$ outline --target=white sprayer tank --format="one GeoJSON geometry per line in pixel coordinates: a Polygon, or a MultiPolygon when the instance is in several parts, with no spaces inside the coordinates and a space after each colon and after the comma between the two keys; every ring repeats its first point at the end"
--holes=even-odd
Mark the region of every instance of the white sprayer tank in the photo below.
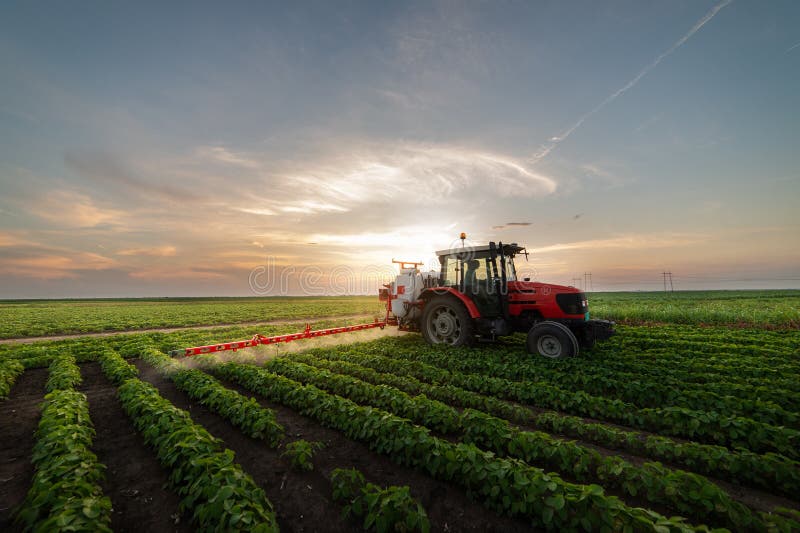
{"type": "Polygon", "coordinates": [[[424,286],[423,275],[415,268],[401,268],[400,273],[390,287],[391,301],[391,311],[398,319],[407,320],[411,320],[416,318],[420,312],[419,308],[409,304],[418,300],[424,286]]]}

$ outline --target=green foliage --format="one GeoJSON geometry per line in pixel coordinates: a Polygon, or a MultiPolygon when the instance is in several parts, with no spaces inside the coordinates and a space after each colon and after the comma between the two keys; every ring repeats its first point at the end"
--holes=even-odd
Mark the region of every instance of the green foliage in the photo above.
{"type": "Polygon", "coordinates": [[[345,517],[351,514],[363,519],[364,530],[374,530],[380,533],[418,531],[424,533],[430,532],[430,525],[425,511],[421,504],[411,497],[409,486],[400,487],[394,486],[383,488],[371,483],[366,483],[362,474],[356,469],[336,469],[331,472],[332,494],[335,501],[345,503],[344,511],[345,517]]]}
{"type": "Polygon", "coordinates": [[[51,392],[55,390],[67,390],[72,389],[82,382],[80,371],[73,356],[68,354],[54,356],[49,366],[49,377],[46,386],[46,390],[51,392]]]}
{"type": "Polygon", "coordinates": [[[119,388],[119,397],[126,412],[132,419],[135,427],[143,436],[146,443],[156,450],[157,456],[162,465],[170,470],[169,483],[181,498],[180,511],[189,513],[197,531],[278,531],[272,506],[265,494],[234,460],[233,452],[222,447],[222,443],[200,426],[193,423],[187,412],[176,408],[161,396],[154,387],[137,379],[128,379],[119,388]]]}
{"type": "MultiPolygon", "coordinates": [[[[452,430],[459,429],[464,434],[464,440],[501,455],[519,458],[529,463],[551,468],[581,482],[593,482],[620,489],[630,496],[643,498],[655,504],[665,505],[680,513],[696,516],[708,514],[715,525],[738,528],[751,528],[758,519],[746,507],[733,501],[728,494],[701,476],[667,468],[655,462],[637,466],[616,457],[605,457],[593,449],[551,437],[547,433],[522,431],[511,427],[506,421],[468,408],[460,415],[451,408],[453,418],[447,426],[452,430]],[[694,494],[701,494],[703,498],[693,498],[694,494]]],[[[283,360],[272,360],[265,365],[264,369],[305,383],[309,383],[362,404],[386,409],[391,412],[403,415],[403,410],[395,407],[408,405],[412,398],[399,390],[382,385],[372,385],[348,376],[336,375],[330,372],[300,363],[283,360]]],[[[420,413],[436,412],[439,403],[421,396],[417,398],[420,413]]],[[[430,420],[415,413],[412,419],[433,430],[440,425],[440,418],[434,416],[430,420]]]]}
{"type": "Polygon", "coordinates": [[[110,348],[106,347],[99,355],[99,360],[101,368],[110,381],[116,385],[120,385],[127,380],[137,378],[139,374],[137,368],[126,361],[116,352],[110,348]]]}
{"type": "Polygon", "coordinates": [[[188,298],[113,300],[26,301],[0,302],[0,338],[8,338],[77,333],[114,331],[247,322],[354,314],[379,313],[382,308],[375,297],[320,297],[314,298],[188,298]]]}
{"type": "Polygon", "coordinates": [[[593,317],[610,319],[629,324],[666,323],[750,326],[796,328],[800,326],[800,290],[748,290],[744,291],[681,291],[667,294],[663,292],[593,293],[588,296],[593,317]]]}
{"type": "Polygon", "coordinates": [[[430,400],[423,396],[411,397],[388,385],[371,385],[352,377],[336,374],[300,363],[279,358],[268,361],[264,366],[265,369],[304,383],[311,383],[323,389],[331,391],[359,403],[365,402],[425,425],[436,431],[443,433],[452,433],[460,428],[458,411],[440,402],[430,400]]]}
{"type": "MultiPolygon", "coordinates": [[[[667,435],[734,448],[738,447],[761,453],[771,452],[780,453],[791,459],[800,459],[800,430],[771,425],[742,416],[731,416],[714,411],[697,411],[681,407],[639,408],[632,404],[615,399],[591,395],[581,390],[569,391],[544,381],[518,381],[494,376],[502,375],[509,364],[538,365],[541,358],[532,358],[525,353],[523,361],[511,363],[492,360],[492,350],[459,350],[456,358],[452,351],[438,347],[428,347],[419,342],[412,343],[391,339],[380,347],[393,357],[409,363],[406,367],[413,377],[427,381],[449,384],[475,392],[539,407],[553,409],[570,414],[604,420],[667,435]],[[385,348],[403,343],[403,350],[387,350],[385,348]],[[461,369],[474,370],[466,373],[461,369]]],[[[386,371],[395,371],[390,365],[386,371]]]]}
{"type": "Polygon", "coordinates": [[[452,405],[480,410],[508,420],[594,443],[608,448],[617,449],[683,466],[689,470],[787,495],[791,497],[800,489],[800,470],[795,462],[774,454],[759,455],[745,450],[733,451],[723,447],[680,441],[654,435],[647,435],[603,424],[587,422],[580,418],[551,412],[537,413],[514,404],[449,385],[442,385],[421,381],[407,374],[426,366],[369,354],[369,350],[360,350],[356,345],[335,350],[327,349],[287,356],[289,360],[301,362],[341,374],[351,375],[365,381],[378,384],[387,383],[410,394],[422,394],[452,405]],[[378,372],[376,369],[391,369],[393,373],[378,372]]]}
{"type": "Polygon", "coordinates": [[[284,451],[280,456],[288,458],[292,467],[301,471],[311,471],[314,467],[312,460],[315,452],[324,448],[324,443],[320,442],[311,442],[301,439],[288,443],[284,447],[284,451]]]}
{"type": "Polygon", "coordinates": [[[534,526],[552,529],[613,529],[662,527],[666,531],[687,531],[692,529],[682,519],[664,517],[648,510],[628,507],[615,497],[606,495],[601,487],[576,485],[564,481],[555,474],[547,474],[516,459],[499,458],[470,444],[453,444],[430,435],[428,430],[382,410],[360,406],[349,400],[325,392],[311,385],[304,386],[296,382],[255,367],[233,363],[223,363],[212,368],[214,372],[276,402],[289,406],[329,427],[340,430],[348,437],[365,443],[374,451],[387,455],[398,463],[420,468],[435,478],[461,486],[473,497],[499,513],[529,518],[534,526]]]}
{"type": "Polygon", "coordinates": [[[36,434],[36,440],[31,459],[35,469],[32,485],[16,517],[16,522],[26,530],[39,532],[62,531],[110,532],[111,501],[103,495],[99,485],[103,480],[105,466],[97,462],[97,457],[91,452],[92,440],[95,434],[89,417],[88,403],[84,394],[71,390],[56,390],[46,395],[41,418],[36,434]]]}
{"type": "Polygon", "coordinates": [[[264,440],[273,448],[284,438],[284,429],[277,421],[273,412],[263,407],[253,397],[247,397],[225,387],[212,377],[198,369],[186,369],[182,365],[151,346],[141,347],[141,358],[157,368],[174,382],[177,388],[206,407],[229,421],[250,437],[264,440]]]}
{"type": "Polygon", "coordinates": [[[16,379],[25,369],[23,364],[16,360],[7,360],[5,361],[0,361],[0,400],[7,398],[10,391],[16,379]]]}

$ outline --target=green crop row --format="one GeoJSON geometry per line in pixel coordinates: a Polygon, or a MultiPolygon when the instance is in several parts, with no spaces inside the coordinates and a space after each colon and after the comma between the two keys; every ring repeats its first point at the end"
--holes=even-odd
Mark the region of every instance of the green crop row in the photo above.
{"type": "Polygon", "coordinates": [[[0,302],[0,338],[24,337],[56,334],[132,330],[145,328],[191,326],[207,324],[234,323],[308,317],[380,312],[380,305],[375,297],[321,297],[317,298],[221,299],[201,299],[77,301],[0,302]]]}
{"type": "Polygon", "coordinates": [[[345,504],[344,513],[346,517],[351,514],[363,520],[363,529],[377,531],[377,533],[414,532],[429,533],[430,524],[423,506],[411,497],[409,487],[392,486],[385,488],[366,482],[362,474],[357,469],[336,469],[331,472],[332,494],[333,500],[345,504]]]}
{"type": "Polygon", "coordinates": [[[23,372],[25,368],[22,363],[16,360],[9,360],[5,361],[0,361],[0,400],[7,398],[14,383],[19,375],[23,372]]]}
{"type": "MultiPolygon", "coordinates": [[[[597,352],[593,352],[591,358],[585,364],[594,365],[625,374],[656,381],[663,376],[677,381],[685,385],[711,386],[723,391],[728,384],[751,385],[757,392],[774,389],[775,393],[765,398],[780,403],[783,391],[800,392],[800,384],[786,375],[773,369],[756,369],[746,364],[739,365],[727,362],[710,363],[709,359],[684,361],[675,360],[662,366],[650,364],[643,355],[639,361],[621,361],[614,359],[612,355],[600,358],[597,352]]],[[[567,362],[566,367],[580,366],[576,362],[567,362]]],[[[675,352],[665,350],[664,353],[667,358],[675,352]]],[[[790,409],[797,410],[792,407],[786,406],[790,409]]]]}
{"type": "Polygon", "coordinates": [[[459,414],[456,410],[440,402],[421,396],[412,397],[389,385],[372,385],[351,377],[332,373],[300,363],[289,361],[282,358],[269,360],[264,366],[264,369],[296,381],[307,382],[312,381],[315,386],[330,391],[359,403],[367,402],[371,405],[388,411],[398,416],[409,419],[444,434],[453,433],[461,430],[459,414]]]}
{"type": "Polygon", "coordinates": [[[721,488],[699,475],[668,468],[657,462],[651,462],[635,465],[617,456],[604,456],[597,451],[574,443],[554,438],[547,433],[524,431],[512,427],[507,422],[468,408],[463,415],[466,440],[494,451],[501,455],[516,457],[532,464],[542,465],[568,474],[578,482],[595,482],[621,491],[630,496],[643,498],[652,503],[667,506],[691,517],[703,516],[713,524],[735,530],[764,531],[778,530],[791,531],[800,527],[800,522],[794,522],[773,514],[757,513],[735,501],[721,488]]]}
{"type": "Polygon", "coordinates": [[[35,471],[30,489],[15,518],[16,523],[28,531],[40,532],[61,531],[75,531],[110,532],[111,502],[102,492],[100,485],[104,477],[104,467],[91,451],[92,441],[95,434],[89,415],[87,398],[82,393],[67,389],[50,391],[46,396],[31,458],[35,471]]]}
{"type": "Polygon", "coordinates": [[[276,447],[284,436],[284,429],[276,420],[274,412],[261,406],[254,398],[244,396],[223,386],[214,378],[196,369],[186,369],[165,354],[150,346],[144,346],[140,353],[142,359],[156,368],[175,383],[176,387],[205,407],[226,419],[248,436],[252,438],[264,440],[272,447],[276,447]]]}
{"type": "Polygon", "coordinates": [[[758,346],[749,346],[727,341],[721,334],[716,340],[709,337],[698,340],[688,340],[679,335],[675,335],[671,338],[662,338],[647,336],[635,336],[623,337],[615,341],[619,348],[624,349],[634,348],[643,349],[655,348],[662,349],[667,348],[678,349],[695,353],[710,354],[729,353],[732,357],[754,357],[761,361],[777,364],[790,364],[794,363],[784,347],[770,347],[762,344],[758,346]]]}
{"type": "Polygon", "coordinates": [[[713,354],[695,353],[677,348],[654,348],[639,352],[634,351],[629,348],[611,351],[606,346],[598,346],[597,351],[592,353],[593,364],[612,367],[633,372],[647,371],[683,370],[708,380],[712,378],[722,382],[726,377],[743,378],[765,382],[784,379],[788,375],[796,374],[800,369],[792,365],[781,365],[766,363],[757,358],[731,357],[721,357],[713,354]]]}
{"type": "Polygon", "coordinates": [[[645,509],[627,507],[616,497],[606,496],[602,488],[596,485],[574,485],[517,460],[499,458],[470,444],[453,444],[430,435],[428,430],[381,410],[360,406],[349,400],[325,392],[313,386],[306,386],[256,367],[234,363],[224,363],[213,367],[214,372],[276,402],[290,407],[344,433],[347,437],[366,443],[373,450],[388,455],[396,462],[421,468],[434,478],[458,484],[490,508],[505,514],[528,517],[534,526],[550,529],[619,530],[691,530],[681,518],[667,518],[645,509]]]}
{"type": "Polygon", "coordinates": [[[49,366],[49,377],[46,383],[46,390],[50,392],[57,390],[69,390],[79,385],[82,381],[80,370],[73,356],[68,354],[62,354],[54,357],[49,366]]]}
{"type": "MultiPolygon", "coordinates": [[[[773,379],[755,381],[751,378],[732,375],[730,371],[735,362],[727,362],[722,365],[723,374],[705,374],[694,369],[689,372],[687,365],[697,362],[694,358],[685,364],[678,361],[679,356],[673,350],[665,351],[665,366],[657,366],[641,359],[653,353],[638,354],[619,349],[609,351],[605,344],[600,344],[586,357],[554,361],[546,358],[531,358],[524,354],[521,345],[519,351],[512,350],[484,349],[477,353],[466,351],[459,353],[458,362],[464,366],[458,370],[482,371],[489,365],[495,370],[504,371],[503,377],[532,379],[557,380],[566,375],[578,375],[589,381],[598,375],[601,379],[612,379],[622,383],[632,380],[645,382],[654,386],[663,385],[656,401],[669,400],[685,396],[684,400],[693,402],[699,408],[705,398],[709,405],[719,401],[719,396],[730,395],[755,401],[768,401],[764,406],[768,409],[772,408],[768,402],[772,402],[790,411],[796,411],[800,402],[795,395],[786,393],[791,390],[800,390],[800,385],[793,380],[784,378],[773,369],[768,370],[773,379]],[[708,395],[711,391],[717,395],[708,395]]],[[[704,355],[699,358],[704,364],[708,363],[709,357],[704,355]]],[[[752,370],[752,365],[747,365],[748,370],[752,370]]]]}
{"type": "Polygon", "coordinates": [[[766,327],[797,327],[800,323],[800,299],[796,290],[778,290],[752,291],[746,290],[726,291],[680,291],[668,294],[660,292],[612,293],[590,293],[589,297],[593,316],[620,321],[643,322],[667,322],[685,324],[703,324],[756,325],[766,327]]]}
{"type": "MultiPolygon", "coordinates": [[[[515,359],[487,350],[476,353],[464,350],[455,356],[448,352],[429,351],[425,357],[428,362],[462,372],[488,373],[493,376],[513,380],[531,380],[539,384],[551,385],[574,391],[581,390],[593,395],[619,399],[637,407],[683,407],[700,411],[716,411],[757,420],[765,424],[798,428],[800,424],[800,415],[786,410],[779,405],[757,398],[749,399],[743,387],[732,384],[726,386],[730,394],[722,395],[704,390],[687,391],[677,382],[667,383],[663,379],[648,381],[641,376],[635,377],[620,375],[615,371],[601,366],[591,368],[589,364],[567,363],[560,367],[545,365],[535,358],[515,359]]],[[[791,394],[788,398],[790,405],[798,400],[791,394]]],[[[414,358],[421,359],[415,351],[414,358]]]]}
{"type": "MultiPolygon", "coordinates": [[[[453,367],[458,365],[441,355],[443,350],[427,350],[419,348],[394,352],[379,343],[370,343],[370,350],[374,352],[382,351],[392,353],[396,359],[413,363],[412,368],[420,368],[420,360],[437,361],[441,366],[424,365],[423,375],[414,374],[416,378],[439,383],[448,383],[477,392],[583,416],[608,420],[651,431],[730,446],[744,447],[759,452],[777,451],[791,457],[797,457],[799,452],[796,446],[800,433],[794,430],[771,426],[741,417],[728,417],[713,413],[692,411],[680,408],[638,409],[622,401],[597,397],[581,392],[572,392],[542,383],[510,381],[506,379],[491,377],[492,372],[488,371],[484,374],[469,374],[448,370],[448,361],[453,367]]],[[[343,353],[357,353],[363,348],[353,347],[342,347],[343,353]]]]}
{"type": "MultiPolygon", "coordinates": [[[[752,410],[763,404],[768,410],[776,406],[787,411],[796,418],[800,407],[800,397],[790,388],[781,388],[779,380],[771,380],[766,384],[754,384],[746,378],[735,379],[728,377],[719,377],[714,381],[700,381],[704,378],[702,374],[696,374],[689,378],[683,369],[668,369],[658,372],[649,371],[633,372],[628,368],[610,368],[602,364],[593,365],[589,364],[580,365],[569,362],[562,367],[557,367],[557,373],[567,376],[571,374],[582,383],[596,378],[605,380],[610,377],[613,381],[602,385],[613,391],[618,385],[637,381],[655,393],[655,397],[662,398],[666,401],[673,401],[677,398],[683,397],[685,401],[698,405],[706,404],[711,406],[719,397],[734,396],[748,401],[754,407],[746,407],[752,410]]],[[[623,385],[619,393],[625,394],[626,390],[623,385]]],[[[649,396],[647,401],[654,402],[649,396]]]]}
{"type": "MultiPolygon", "coordinates": [[[[652,503],[666,505],[677,511],[694,516],[708,515],[715,523],[725,527],[766,529],[766,525],[746,507],[733,501],[728,494],[706,479],[694,474],[669,469],[657,463],[646,463],[639,467],[617,457],[604,457],[598,452],[576,444],[556,439],[545,433],[521,431],[512,428],[506,421],[469,409],[460,416],[454,409],[448,408],[449,427],[462,431],[466,440],[501,455],[515,457],[527,462],[552,468],[577,481],[603,483],[622,490],[631,497],[643,497],[652,503]]],[[[393,405],[401,406],[410,401],[410,397],[397,389],[383,385],[371,385],[350,376],[332,374],[326,370],[291,361],[276,359],[268,362],[263,369],[303,383],[308,383],[359,403],[388,410],[394,414],[406,416],[393,410],[393,405]]],[[[420,407],[430,404],[433,411],[438,403],[422,396],[417,398],[420,407]]],[[[424,416],[412,419],[433,430],[439,419],[429,424],[424,416]]]]}
{"type": "Polygon", "coordinates": [[[766,353],[760,349],[736,348],[718,343],[709,343],[710,345],[698,342],[686,345],[675,340],[667,341],[656,339],[651,341],[619,339],[615,342],[598,344],[593,352],[600,358],[634,363],[646,361],[652,365],[668,366],[672,360],[691,365],[716,364],[731,364],[733,369],[748,368],[760,373],[776,370],[784,371],[797,370],[798,365],[795,356],[798,351],[787,348],[782,349],[780,356],[775,351],[766,353]]]}
{"type": "Polygon", "coordinates": [[[761,329],[701,328],[689,328],[682,326],[661,325],[656,327],[637,327],[617,326],[620,338],[612,339],[609,344],[618,347],[625,342],[639,339],[662,340],[673,340],[677,338],[689,342],[717,342],[725,344],[733,351],[739,353],[744,350],[756,353],[762,349],[767,349],[778,353],[789,354],[795,351],[800,343],[800,335],[797,330],[773,331],[761,329]]]}
{"type": "Polygon", "coordinates": [[[119,354],[109,347],[105,347],[98,355],[99,363],[103,372],[113,384],[119,386],[127,380],[138,378],[139,374],[138,369],[120,356],[119,354]]]}
{"type": "MultiPolygon", "coordinates": [[[[200,426],[193,423],[188,413],[177,408],[161,396],[153,386],[134,378],[123,382],[118,392],[123,408],[148,445],[154,448],[162,465],[170,470],[169,483],[181,497],[180,510],[189,513],[196,531],[277,531],[278,527],[272,507],[265,494],[234,460],[233,452],[222,447],[222,443],[200,426]]],[[[107,353],[104,357],[113,357],[107,353]]]]}
{"type": "Polygon", "coordinates": [[[576,415],[596,418],[658,433],[732,447],[741,447],[756,452],[777,452],[793,459],[800,458],[800,431],[762,423],[748,418],[723,415],[717,412],[695,411],[679,407],[651,408],[640,409],[633,405],[619,400],[594,396],[582,391],[568,391],[543,382],[515,381],[491,376],[495,373],[489,370],[481,374],[469,374],[454,370],[460,366],[455,357],[447,357],[442,350],[419,349],[398,351],[393,354],[395,358],[414,362],[427,361],[439,369],[439,382],[446,382],[470,390],[540,407],[553,409],[576,415]]]}
{"type": "Polygon", "coordinates": [[[347,374],[374,384],[389,384],[410,394],[422,394],[446,403],[487,412],[505,419],[580,439],[613,449],[620,449],[675,464],[695,472],[793,497],[800,491],[800,464],[774,454],[759,455],[745,450],[731,451],[724,447],[677,441],[664,437],[643,434],[597,423],[588,423],[577,417],[561,415],[551,412],[536,414],[526,408],[450,385],[439,385],[424,382],[408,375],[410,363],[373,356],[339,355],[331,350],[319,350],[314,354],[292,354],[286,358],[342,374],[347,374]],[[380,372],[376,369],[391,369],[393,373],[380,372]]]}

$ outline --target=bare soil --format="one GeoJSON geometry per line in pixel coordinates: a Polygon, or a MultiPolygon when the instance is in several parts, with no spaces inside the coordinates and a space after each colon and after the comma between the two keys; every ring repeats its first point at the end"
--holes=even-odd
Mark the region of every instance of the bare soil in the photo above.
{"type": "Polygon", "coordinates": [[[4,401],[0,401],[0,531],[17,531],[12,522],[14,509],[22,503],[31,485],[34,469],[30,459],[35,440],[34,435],[39,423],[41,412],[41,404],[45,393],[44,389],[48,374],[47,369],[32,369],[24,372],[18,377],[10,392],[9,397],[4,401]]]}
{"type": "Polygon", "coordinates": [[[113,509],[111,526],[114,531],[121,532],[147,531],[151,533],[184,532],[192,531],[188,518],[179,514],[179,496],[167,488],[168,472],[161,467],[153,450],[149,449],[140,434],[136,431],[116,396],[116,388],[107,380],[98,363],[89,363],[80,366],[84,384],[78,389],[88,397],[90,416],[96,430],[93,449],[99,461],[107,467],[103,491],[111,500],[113,509]]]}
{"type": "MultiPolygon", "coordinates": [[[[322,442],[325,446],[314,458],[314,471],[301,473],[291,469],[287,461],[280,457],[281,449],[272,450],[262,442],[245,436],[225,420],[190,400],[169,381],[143,362],[135,361],[142,379],[155,385],[162,395],[177,406],[190,412],[193,419],[222,441],[236,453],[236,459],[264,490],[275,507],[280,527],[285,531],[351,531],[362,530],[358,520],[341,518],[342,507],[331,501],[330,471],[335,468],[358,468],[369,481],[382,486],[395,485],[409,485],[412,495],[426,508],[433,531],[495,531],[499,532],[532,531],[531,526],[525,521],[500,516],[468,498],[465,492],[454,486],[437,481],[414,469],[399,466],[360,443],[348,439],[338,431],[324,427],[290,409],[257,398],[262,405],[273,410],[278,420],[286,430],[286,442],[301,439],[322,442]]],[[[231,383],[225,385],[249,396],[253,395],[231,383]]]]}

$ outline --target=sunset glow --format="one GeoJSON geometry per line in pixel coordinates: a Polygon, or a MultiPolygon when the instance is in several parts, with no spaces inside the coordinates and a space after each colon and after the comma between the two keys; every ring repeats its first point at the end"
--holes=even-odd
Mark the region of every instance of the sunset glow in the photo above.
{"type": "Polygon", "coordinates": [[[399,259],[435,264],[434,251],[453,246],[462,230],[475,245],[492,240],[525,244],[532,255],[519,265],[544,282],[569,283],[591,271],[594,290],[659,289],[662,271],[671,271],[681,289],[800,287],[800,156],[797,147],[800,100],[800,49],[796,45],[800,3],[688,2],[619,5],[438,3],[258,6],[254,12],[231,4],[194,4],[189,11],[168,5],[51,4],[46,12],[27,2],[6,7],[0,21],[0,63],[3,73],[0,109],[0,298],[113,296],[249,295],[252,270],[272,263],[277,270],[318,268],[324,280],[336,269],[379,271],[399,259]]]}

